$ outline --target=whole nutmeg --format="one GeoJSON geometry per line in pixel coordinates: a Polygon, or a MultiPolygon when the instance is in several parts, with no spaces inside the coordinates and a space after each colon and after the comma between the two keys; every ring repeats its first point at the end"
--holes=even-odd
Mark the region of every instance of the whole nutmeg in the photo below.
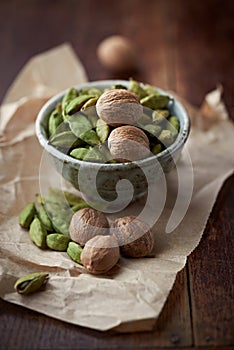
{"type": "Polygon", "coordinates": [[[69,228],[70,238],[75,242],[83,246],[84,246],[86,242],[97,235],[104,235],[108,234],[109,224],[105,215],[105,214],[92,208],[84,208],[77,211],[72,217],[69,228]]]}
{"type": "Polygon", "coordinates": [[[121,253],[125,256],[130,257],[142,257],[146,256],[150,254],[153,248],[154,244],[154,238],[149,226],[137,218],[133,216],[127,216],[114,220],[110,227],[111,231],[116,237],[119,244],[121,253]]]}
{"type": "Polygon", "coordinates": [[[108,271],[114,266],[115,266],[119,259],[120,255],[118,243],[114,236],[95,236],[86,243],[81,254],[81,261],[84,267],[91,273],[95,274],[99,274],[104,273],[108,271]]]}
{"type": "Polygon", "coordinates": [[[143,159],[150,155],[150,147],[148,138],[146,134],[140,129],[134,126],[126,125],[113,129],[108,138],[108,147],[114,159],[121,161],[133,161],[143,159]]]}
{"type": "Polygon", "coordinates": [[[111,125],[122,124],[130,124],[134,123],[139,120],[143,113],[143,107],[140,103],[139,98],[136,94],[130,91],[123,89],[111,89],[111,90],[104,92],[100,97],[97,102],[96,107],[97,113],[100,119],[104,120],[107,124],[111,125]]]}
{"type": "Polygon", "coordinates": [[[125,37],[120,35],[113,35],[103,40],[98,46],[97,51],[97,55],[102,65],[108,69],[114,72],[119,72],[128,70],[132,71],[137,68],[137,57],[135,48],[131,41],[125,37]]]}

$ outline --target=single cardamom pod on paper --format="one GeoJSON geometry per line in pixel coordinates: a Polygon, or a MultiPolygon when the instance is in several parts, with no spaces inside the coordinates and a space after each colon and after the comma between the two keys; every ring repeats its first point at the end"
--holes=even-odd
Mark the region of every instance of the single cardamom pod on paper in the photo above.
{"type": "Polygon", "coordinates": [[[19,294],[23,294],[26,295],[40,290],[47,282],[49,275],[48,273],[38,272],[36,273],[28,274],[18,279],[15,283],[14,288],[19,294]]]}

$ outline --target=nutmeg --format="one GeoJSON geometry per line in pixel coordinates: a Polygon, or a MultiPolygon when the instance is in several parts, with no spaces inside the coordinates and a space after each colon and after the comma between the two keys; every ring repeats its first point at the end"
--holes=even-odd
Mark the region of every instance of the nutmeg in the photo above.
{"type": "Polygon", "coordinates": [[[97,235],[104,235],[108,234],[109,224],[105,214],[92,208],[84,208],[77,211],[72,217],[69,228],[70,238],[75,242],[83,246],[84,246],[86,242],[92,238],[97,235]]]}
{"type": "Polygon", "coordinates": [[[139,120],[143,113],[143,107],[140,103],[139,98],[136,94],[130,91],[123,89],[112,89],[103,93],[98,100],[96,106],[97,113],[100,119],[104,120],[107,124],[111,125],[122,124],[130,124],[134,123],[139,120]]]}
{"type": "Polygon", "coordinates": [[[97,51],[97,55],[102,65],[111,71],[115,72],[128,71],[126,70],[132,71],[137,68],[137,59],[136,50],[134,46],[130,40],[123,36],[119,35],[112,35],[102,41],[98,46],[97,51]]]}
{"type": "Polygon", "coordinates": [[[83,265],[90,273],[95,274],[99,274],[104,273],[110,270],[114,266],[115,266],[119,259],[120,255],[118,243],[114,236],[95,236],[86,243],[81,254],[81,261],[83,265]]]}
{"type": "Polygon", "coordinates": [[[130,257],[142,257],[146,256],[150,254],[153,248],[154,244],[154,238],[149,226],[144,222],[133,216],[127,216],[114,220],[110,227],[112,234],[114,234],[119,244],[121,253],[125,256],[130,257]]]}
{"type": "Polygon", "coordinates": [[[113,129],[108,138],[108,147],[114,159],[121,161],[133,161],[143,159],[150,155],[150,147],[148,138],[146,134],[140,129],[136,127],[128,125],[117,127],[117,128],[113,129]]]}

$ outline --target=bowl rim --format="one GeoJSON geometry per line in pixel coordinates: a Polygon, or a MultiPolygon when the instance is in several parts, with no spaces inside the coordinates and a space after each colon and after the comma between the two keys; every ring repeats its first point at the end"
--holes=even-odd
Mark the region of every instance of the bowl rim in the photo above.
{"type": "MultiPolygon", "coordinates": [[[[53,146],[48,143],[48,139],[44,135],[42,131],[43,127],[43,120],[52,110],[58,102],[61,101],[63,96],[71,88],[68,88],[58,93],[52,97],[43,105],[38,113],[35,124],[36,135],[42,147],[50,154],[63,162],[72,164],[75,168],[79,168],[81,166],[86,166],[90,168],[96,169],[109,170],[115,170],[119,168],[126,170],[130,168],[140,167],[150,165],[154,160],[159,161],[163,158],[171,157],[179,149],[184,145],[188,137],[190,130],[190,120],[187,111],[180,101],[169,92],[158,87],[154,86],[161,94],[166,94],[171,97],[179,109],[181,113],[183,121],[183,127],[180,131],[175,141],[166,149],[156,155],[152,155],[146,158],[139,160],[130,162],[114,163],[109,164],[89,162],[76,159],[58,150],[53,146]],[[47,112],[49,108],[51,111],[47,112]]],[[[111,79],[106,80],[97,80],[75,85],[74,86],[77,90],[88,87],[106,88],[115,84],[120,84],[128,87],[130,82],[129,80],[111,79]]]]}

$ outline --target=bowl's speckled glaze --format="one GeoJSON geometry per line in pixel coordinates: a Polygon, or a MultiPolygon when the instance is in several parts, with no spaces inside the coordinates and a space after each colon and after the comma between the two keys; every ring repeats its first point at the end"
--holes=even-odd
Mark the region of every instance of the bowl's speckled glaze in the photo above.
{"type": "MultiPolygon", "coordinates": [[[[162,173],[162,168],[164,172],[169,172],[174,166],[188,137],[190,126],[189,118],[186,111],[179,101],[175,99],[169,106],[171,113],[177,116],[180,122],[180,131],[174,143],[169,147],[157,155],[138,161],[130,163],[102,164],[77,160],[61,152],[48,143],[48,139],[46,131],[48,119],[50,114],[55,107],[57,103],[61,101],[66,91],[63,91],[49,100],[42,108],[39,113],[36,122],[36,134],[41,145],[49,155],[57,171],[70,183],[77,189],[81,190],[85,196],[95,201],[100,199],[99,194],[106,200],[112,201],[117,197],[116,189],[116,185],[120,179],[126,179],[130,181],[134,189],[133,196],[130,188],[123,185],[119,186],[118,191],[128,201],[133,200],[147,193],[148,181],[154,182],[162,173]],[[94,185],[94,179],[96,179],[96,187],[94,185]],[[97,188],[97,193],[92,187],[97,188]]],[[[79,89],[86,87],[94,87],[104,89],[116,84],[120,84],[128,86],[129,82],[124,80],[105,80],[90,82],[76,87],[79,89]]],[[[164,90],[158,89],[162,93],[166,93],[164,90]]]]}

